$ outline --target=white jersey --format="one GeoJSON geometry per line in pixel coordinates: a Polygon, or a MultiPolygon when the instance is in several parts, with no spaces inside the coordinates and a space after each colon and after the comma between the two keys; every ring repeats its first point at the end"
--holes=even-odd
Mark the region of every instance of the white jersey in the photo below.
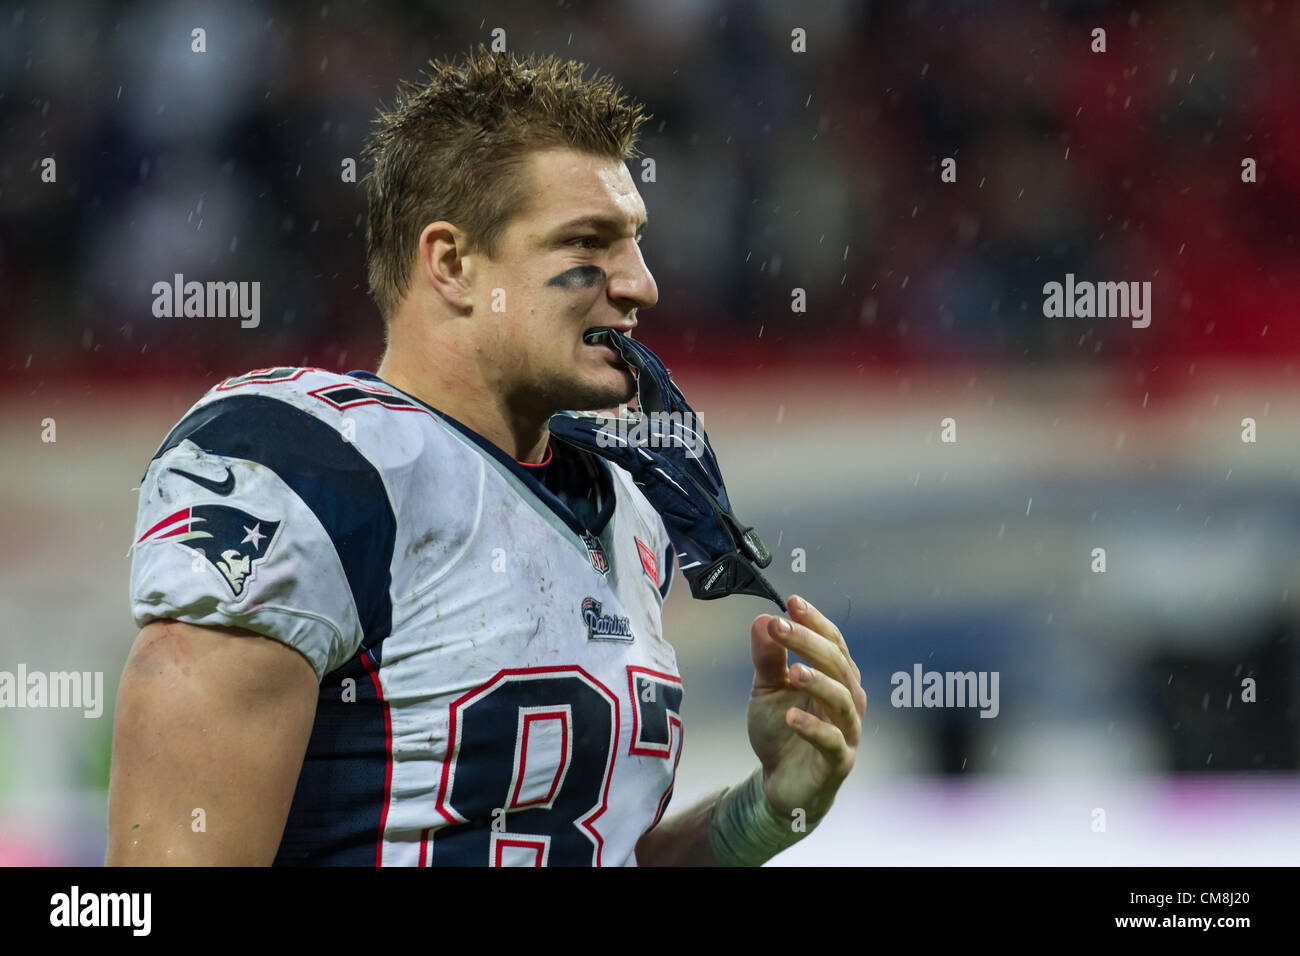
{"type": "Polygon", "coordinates": [[[345,375],[309,368],[275,368],[228,379],[203,396],[163,442],[142,481],[131,574],[132,611],[137,626],[159,619],[243,628],[281,641],[305,655],[321,683],[314,727],[276,864],[411,865],[635,865],[635,843],[662,816],[670,798],[682,743],[681,682],[673,649],[661,634],[661,610],[673,572],[673,551],[663,522],[623,469],[554,439],[545,466],[522,465],[470,429],[364,371],[345,375]]]}

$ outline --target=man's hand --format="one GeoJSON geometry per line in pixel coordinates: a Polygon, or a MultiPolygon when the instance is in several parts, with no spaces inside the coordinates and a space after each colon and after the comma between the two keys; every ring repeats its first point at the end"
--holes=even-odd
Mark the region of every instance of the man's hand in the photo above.
{"type": "Polygon", "coordinates": [[[751,626],[751,651],[756,673],[747,713],[749,740],[763,767],[765,794],[775,813],[788,820],[796,809],[804,810],[809,827],[828,812],[838,788],[853,767],[867,703],[866,693],[861,686],[861,672],[852,659],[839,629],[813,606],[794,595],[786,603],[793,624],[772,615],[759,615],[751,626]],[[795,652],[814,666],[799,663],[788,668],[787,650],[795,652]]]}

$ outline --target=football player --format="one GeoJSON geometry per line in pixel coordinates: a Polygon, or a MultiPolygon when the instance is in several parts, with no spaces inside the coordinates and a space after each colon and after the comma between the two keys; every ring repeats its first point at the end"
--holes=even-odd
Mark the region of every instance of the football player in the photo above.
{"type": "Polygon", "coordinates": [[[638,248],[647,212],[625,164],[646,114],[606,77],[588,78],[581,64],[489,53],[481,47],[460,61],[435,62],[425,84],[405,84],[368,144],[368,267],[372,294],[386,322],[387,348],[376,374],[278,366],[231,377],[207,392],[162,441],[141,483],[130,598],[139,630],[118,691],[110,793],[109,864],[560,865],[759,864],[803,836],[824,816],[853,762],[866,704],[859,673],[836,626],[799,597],[754,620],[750,636],[755,675],[747,726],[759,766],[746,781],[666,816],[683,741],[681,676],[659,621],[679,553],[695,594],[775,593],[753,568],[767,562],[755,535],[735,522],[710,454],[672,461],[658,448],[603,452],[564,410],[609,409],[639,397],[641,408],[681,398],[650,351],[626,338],[659,294],[638,248]],[[790,649],[812,664],[787,666],[790,649]]]}

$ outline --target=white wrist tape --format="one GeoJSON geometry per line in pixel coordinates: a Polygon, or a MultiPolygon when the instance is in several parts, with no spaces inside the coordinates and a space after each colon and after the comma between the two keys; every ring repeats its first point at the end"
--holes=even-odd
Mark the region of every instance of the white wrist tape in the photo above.
{"type": "Polygon", "coordinates": [[[758,866],[806,836],[806,832],[797,832],[791,820],[784,820],[774,812],[765,795],[763,783],[763,772],[760,766],[747,780],[724,791],[711,812],[708,825],[709,846],[720,866],[758,866]]]}

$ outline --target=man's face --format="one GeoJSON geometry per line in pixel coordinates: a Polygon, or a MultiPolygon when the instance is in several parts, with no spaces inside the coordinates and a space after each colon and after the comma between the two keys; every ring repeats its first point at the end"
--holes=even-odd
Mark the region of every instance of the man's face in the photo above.
{"type": "Polygon", "coordinates": [[[624,163],[563,148],[532,152],[525,168],[530,181],[529,204],[511,219],[494,260],[474,255],[473,283],[476,305],[474,321],[486,324],[478,331],[484,357],[497,363],[500,386],[528,412],[611,408],[630,399],[635,389],[632,374],[610,347],[587,345],[583,333],[598,325],[629,332],[636,323],[636,311],[657,303],[657,287],[640,253],[638,242],[646,217],[644,204],[624,163]],[[504,311],[493,311],[494,297],[504,296],[504,311]]]}

